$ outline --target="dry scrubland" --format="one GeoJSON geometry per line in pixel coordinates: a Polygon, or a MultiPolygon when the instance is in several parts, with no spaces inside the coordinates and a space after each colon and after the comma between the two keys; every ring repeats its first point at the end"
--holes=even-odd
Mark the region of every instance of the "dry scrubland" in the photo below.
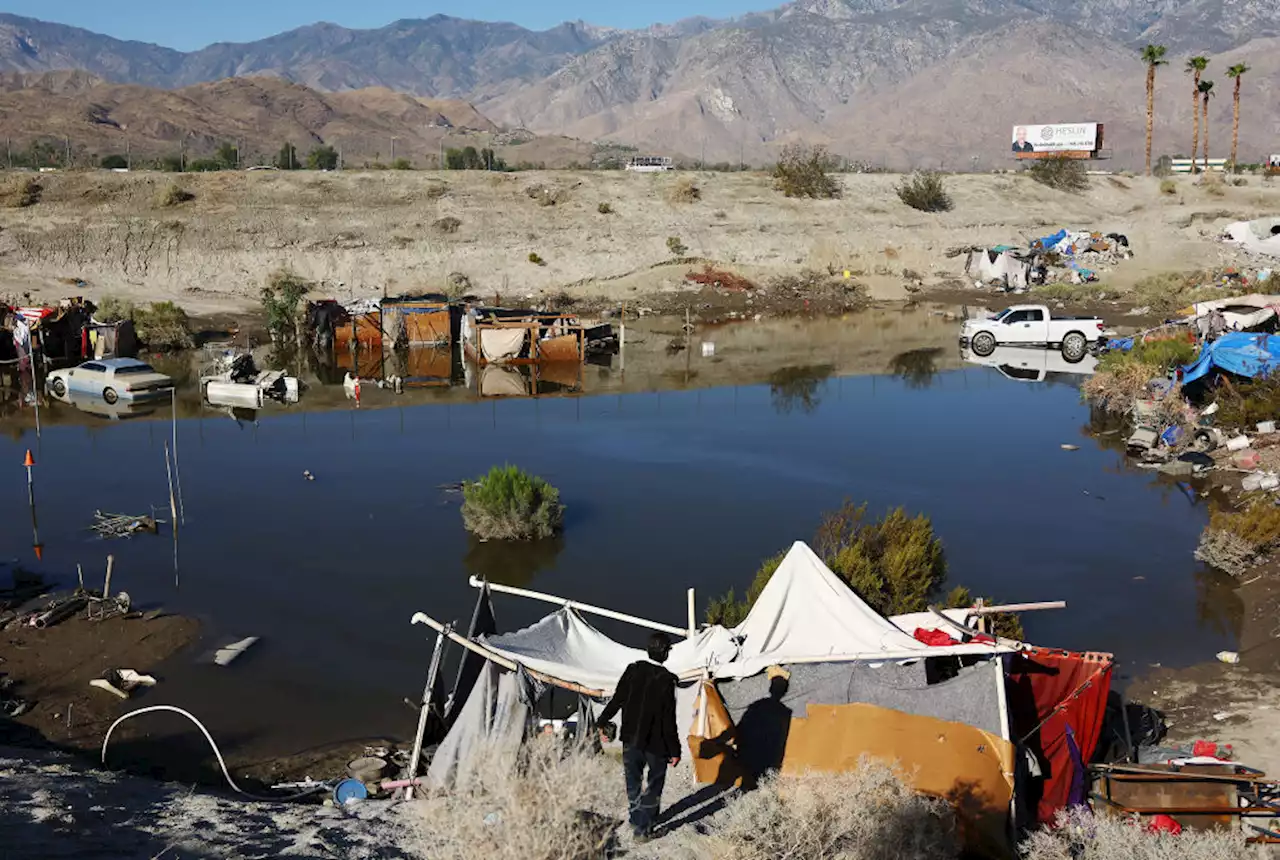
{"type": "MultiPolygon", "coordinates": [[[[131,777],[74,770],[63,757],[25,753],[17,757],[0,748],[0,833],[5,834],[6,858],[82,857],[88,844],[100,855],[127,860],[207,857],[339,857],[372,860],[596,860],[626,814],[620,767],[611,756],[555,756],[535,748],[524,777],[512,777],[510,767],[482,767],[479,778],[454,793],[403,804],[363,804],[346,811],[306,805],[250,804],[239,798],[131,777]]],[[[915,795],[885,766],[871,765],[853,773],[780,779],[746,795],[695,796],[700,802],[674,805],[700,787],[689,784],[685,767],[669,778],[664,806],[674,808],[674,816],[650,843],[636,846],[623,826],[618,832],[619,847],[631,860],[954,860],[960,856],[956,822],[947,804],[915,795]]],[[[1245,849],[1241,833],[1153,835],[1125,821],[1077,814],[1056,830],[1034,834],[1022,847],[1023,860],[1248,860],[1267,856],[1265,848],[1245,849]]]]}
{"type": "Polygon", "coordinates": [[[1088,190],[1076,195],[1047,188],[1022,175],[958,175],[945,179],[955,208],[937,215],[910,210],[895,195],[896,175],[839,175],[844,195],[836,200],[786,199],[761,173],[645,175],[557,171],[501,174],[479,172],[249,173],[191,175],[82,173],[0,177],[0,293],[52,298],[76,292],[75,278],[92,299],[111,293],[138,301],[173,300],[194,313],[245,310],[255,305],[265,274],[282,266],[323,284],[317,292],[336,297],[444,289],[450,272],[464,273],[479,293],[514,302],[545,294],[634,299],[685,287],[686,266],[670,265],[675,255],[708,258],[758,280],[804,268],[852,270],[877,299],[903,298],[906,268],[935,285],[960,274],[961,261],[943,256],[949,246],[1014,242],[1065,226],[1126,233],[1137,256],[1107,278],[1121,289],[1150,272],[1201,268],[1219,261],[1222,248],[1212,240],[1224,222],[1280,210],[1280,184],[1250,176],[1242,186],[1199,187],[1191,177],[1164,181],[1143,178],[1091,177],[1088,190]]]}

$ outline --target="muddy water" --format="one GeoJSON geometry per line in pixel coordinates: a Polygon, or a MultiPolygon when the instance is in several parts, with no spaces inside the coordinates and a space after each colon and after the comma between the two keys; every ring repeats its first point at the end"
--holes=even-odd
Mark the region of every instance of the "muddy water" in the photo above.
{"type": "MultiPolygon", "coordinates": [[[[291,753],[345,739],[411,734],[415,716],[400,700],[418,696],[431,646],[425,631],[408,624],[414,610],[465,623],[475,596],[466,579],[474,573],[682,625],[687,587],[696,587],[700,609],[712,595],[747,584],[761,559],[812,533],[821,513],[852,497],[879,511],[897,505],[928,513],[945,542],[953,581],[1005,601],[1066,599],[1069,610],[1025,616],[1029,639],[1047,645],[1115,652],[1128,667],[1189,664],[1233,643],[1231,608],[1190,554],[1207,511],[1174,484],[1124,466],[1122,453],[1091,439],[1076,374],[1044,369],[1038,357],[1006,356],[1002,367],[965,364],[954,347],[955,323],[924,310],[872,311],[844,320],[746,324],[696,333],[692,351],[671,351],[680,323],[662,320],[629,329],[625,373],[619,359],[585,368],[578,397],[484,398],[465,387],[418,389],[399,396],[367,386],[358,410],[337,386],[313,386],[298,407],[266,409],[249,420],[191,406],[199,396],[183,392],[177,429],[185,519],[175,575],[172,543],[164,535],[103,544],[84,532],[95,509],[138,513],[169,506],[163,446],[171,431],[166,408],[128,420],[108,420],[65,407],[46,407],[39,441],[28,409],[7,414],[0,454],[8,490],[0,495],[0,553],[66,579],[80,562],[96,577],[108,550],[116,554],[114,583],[142,603],[200,616],[209,640],[256,634],[262,642],[230,668],[206,666],[190,653],[158,669],[163,681],[145,700],[189,706],[239,758],[291,753]],[[475,544],[462,529],[457,495],[439,488],[508,461],[556,483],[567,506],[565,536],[555,543],[515,548],[475,544]],[[33,560],[22,457],[29,446],[37,458],[36,489],[44,561],[33,560]]],[[[498,621],[512,629],[539,618],[545,606],[499,595],[498,621]]],[[[610,634],[636,641],[636,629],[600,624],[610,634]]]]}

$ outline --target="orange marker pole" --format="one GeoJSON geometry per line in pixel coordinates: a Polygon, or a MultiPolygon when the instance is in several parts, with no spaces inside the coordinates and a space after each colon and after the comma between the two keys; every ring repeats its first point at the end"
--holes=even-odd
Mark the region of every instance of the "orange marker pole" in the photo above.
{"type": "Polygon", "coordinates": [[[43,548],[38,536],[38,528],[34,494],[33,474],[32,469],[36,464],[30,450],[28,448],[23,464],[26,470],[29,505],[33,532],[33,547],[38,561],[42,558],[43,548]]]}

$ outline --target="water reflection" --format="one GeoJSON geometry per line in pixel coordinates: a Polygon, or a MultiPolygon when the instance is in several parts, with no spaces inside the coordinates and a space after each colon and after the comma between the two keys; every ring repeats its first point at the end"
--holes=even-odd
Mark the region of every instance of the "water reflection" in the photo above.
{"type": "Polygon", "coordinates": [[[938,359],[944,353],[942,348],[934,347],[907,351],[894,356],[889,365],[889,370],[892,375],[904,381],[910,389],[926,389],[931,386],[939,372],[938,359]]]}
{"type": "Polygon", "coordinates": [[[1227,574],[1207,568],[1195,573],[1196,605],[1197,617],[1201,625],[1218,633],[1237,639],[1241,637],[1244,621],[1244,605],[1238,593],[1239,582],[1227,574]]]}
{"type": "Polygon", "coordinates": [[[828,364],[785,367],[773,372],[768,378],[773,406],[777,414],[786,415],[798,410],[806,414],[814,412],[820,404],[819,389],[834,372],[834,367],[828,364]]]}
{"type": "Polygon", "coordinates": [[[529,542],[495,541],[484,542],[471,537],[462,563],[467,573],[498,584],[521,587],[529,585],[540,571],[553,569],[565,545],[562,537],[529,542]]]}

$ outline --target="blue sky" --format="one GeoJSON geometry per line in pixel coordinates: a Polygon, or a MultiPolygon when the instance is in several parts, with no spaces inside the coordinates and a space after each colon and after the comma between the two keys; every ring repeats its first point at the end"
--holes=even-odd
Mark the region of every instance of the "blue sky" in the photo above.
{"type": "Polygon", "coordinates": [[[4,0],[0,11],[81,27],[118,38],[149,42],[188,51],[217,41],[250,41],[321,20],[355,28],[376,28],[402,18],[425,18],[434,14],[493,21],[511,21],[532,29],[544,29],[566,20],[582,20],[601,25],[632,28],[694,16],[727,17],[780,5],[783,0],[700,0],[694,5],[676,0],[650,0],[644,3],[601,3],[584,0],[551,0],[539,4],[512,0],[454,0],[441,4],[425,4],[399,0],[365,0],[355,3],[332,0],[312,0],[308,3],[253,0],[223,0],[197,3],[168,0],[131,0],[121,3],[107,3],[102,0],[4,0]]]}

